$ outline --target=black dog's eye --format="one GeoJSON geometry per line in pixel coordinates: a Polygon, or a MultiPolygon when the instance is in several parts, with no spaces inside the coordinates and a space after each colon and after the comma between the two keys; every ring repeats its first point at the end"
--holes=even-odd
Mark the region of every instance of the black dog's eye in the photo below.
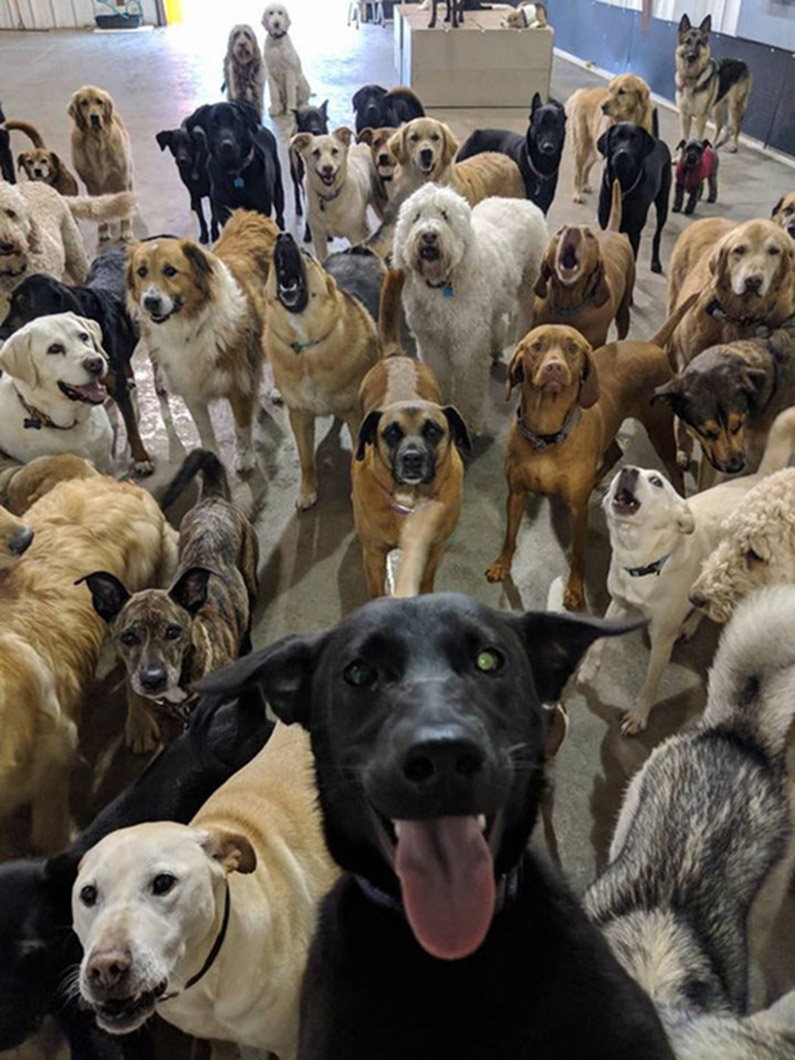
{"type": "Polygon", "coordinates": [[[47,353],[51,355],[59,355],[65,353],[65,349],[63,345],[57,343],[53,343],[47,348],[47,353]]]}
{"type": "Polygon", "coordinates": [[[177,639],[182,634],[182,627],[175,624],[170,624],[165,631],[165,638],[169,640],[177,639]]]}
{"type": "Polygon", "coordinates": [[[173,887],[177,881],[173,875],[166,873],[161,873],[156,876],[152,882],[152,893],[156,896],[162,896],[168,893],[173,887]]]}
{"type": "Polygon", "coordinates": [[[400,442],[404,435],[402,428],[398,424],[394,423],[388,426],[383,432],[382,436],[386,444],[392,446],[400,442]]]}
{"type": "Polygon", "coordinates": [[[498,671],[503,665],[504,659],[500,652],[493,648],[488,648],[480,651],[477,656],[475,661],[477,669],[484,673],[493,673],[498,671]]]}
{"type": "Polygon", "coordinates": [[[93,885],[85,885],[80,892],[80,901],[87,907],[92,907],[95,905],[97,898],[97,888],[93,885]]]}
{"type": "Polygon", "coordinates": [[[148,271],[146,266],[141,266],[136,270],[138,277],[143,278],[147,276],[148,271]]]}
{"type": "Polygon", "coordinates": [[[443,429],[438,424],[431,420],[429,420],[424,425],[422,433],[425,438],[430,441],[435,441],[442,437],[444,433],[443,429]]]}
{"type": "Polygon", "coordinates": [[[355,660],[346,667],[343,673],[344,680],[352,686],[361,688],[366,687],[372,687],[377,683],[378,675],[376,670],[368,664],[360,660],[355,660]]]}
{"type": "Polygon", "coordinates": [[[650,484],[658,488],[662,488],[663,484],[662,480],[657,476],[651,476],[649,479],[650,484]]]}
{"type": "Polygon", "coordinates": [[[763,557],[758,554],[754,549],[748,549],[745,554],[745,559],[748,566],[752,566],[758,563],[762,563],[766,562],[763,557]]]}
{"type": "Polygon", "coordinates": [[[171,265],[166,265],[163,269],[163,273],[166,277],[171,278],[177,274],[177,270],[171,265]]]}
{"type": "Polygon", "coordinates": [[[120,642],[126,646],[133,646],[139,644],[140,642],[139,638],[136,633],[131,630],[122,632],[119,638],[120,642]]]}

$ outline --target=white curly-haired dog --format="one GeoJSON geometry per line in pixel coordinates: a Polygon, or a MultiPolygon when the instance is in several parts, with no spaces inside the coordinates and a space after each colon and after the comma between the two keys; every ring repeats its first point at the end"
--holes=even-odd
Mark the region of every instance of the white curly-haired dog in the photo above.
{"type": "Polygon", "coordinates": [[[722,539],[706,560],[690,594],[690,602],[714,621],[723,623],[729,620],[738,601],[757,587],[795,582],[795,468],[788,468],[770,475],[754,487],[724,522],[722,539]]]}
{"type": "Polygon", "coordinates": [[[531,326],[533,291],[548,236],[546,222],[540,208],[524,199],[489,197],[473,208],[452,188],[426,184],[411,195],[400,207],[394,242],[394,266],[404,272],[403,304],[409,326],[416,339],[420,358],[429,365],[438,379],[445,402],[455,405],[474,433],[482,432],[484,397],[487,391],[492,357],[501,353],[504,336],[503,317],[510,317],[509,343],[524,334],[531,326]]]}
{"type": "Polygon", "coordinates": [[[267,33],[264,48],[264,55],[270,100],[269,113],[272,117],[292,115],[295,110],[308,104],[312,89],[302,71],[301,62],[289,35],[291,19],[284,5],[279,2],[272,2],[265,7],[261,21],[267,33]]]}

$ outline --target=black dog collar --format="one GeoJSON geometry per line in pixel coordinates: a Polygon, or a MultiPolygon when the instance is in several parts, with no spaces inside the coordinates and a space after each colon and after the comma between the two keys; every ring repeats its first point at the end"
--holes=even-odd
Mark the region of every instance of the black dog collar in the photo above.
{"type": "MultiPolygon", "coordinates": [[[[514,902],[518,896],[521,888],[521,862],[508,873],[499,879],[497,886],[497,895],[495,905],[495,915],[514,902]]],[[[363,877],[355,874],[354,878],[365,896],[376,905],[405,917],[405,911],[401,899],[388,894],[363,877]]]]}
{"type": "MultiPolygon", "coordinates": [[[[200,970],[186,982],[182,992],[186,991],[200,981],[208,972],[218,956],[226,935],[231,911],[231,900],[228,879],[226,883],[225,904],[223,918],[220,930],[206,959],[200,970]]],[[[180,991],[175,991],[169,994],[165,994],[157,1000],[161,1002],[169,1000],[179,995],[180,991]]]]}
{"type": "Polygon", "coordinates": [[[317,193],[319,201],[320,210],[325,212],[325,205],[337,199],[343,189],[344,185],[341,184],[337,190],[328,195],[323,195],[318,191],[317,193]]]}
{"type": "Polygon", "coordinates": [[[14,388],[20,402],[27,415],[23,420],[23,428],[39,430],[45,427],[60,430],[72,430],[77,424],[76,418],[71,424],[65,425],[58,424],[54,421],[45,413],[26,402],[18,390],[14,388]]]}
{"type": "Polygon", "coordinates": [[[540,434],[536,432],[525,423],[521,414],[521,408],[517,408],[516,419],[517,426],[521,434],[532,444],[534,449],[541,451],[553,446],[563,444],[579,420],[582,413],[582,409],[578,404],[556,434],[540,434]]]}
{"type": "Polygon", "coordinates": [[[707,314],[716,318],[726,320],[744,327],[750,327],[767,323],[764,317],[734,317],[729,315],[722,305],[718,298],[714,298],[708,304],[705,310],[707,314]]]}
{"type": "Polygon", "coordinates": [[[646,566],[633,568],[623,568],[632,578],[637,578],[652,575],[659,576],[665,564],[670,557],[672,553],[668,553],[646,566]]]}

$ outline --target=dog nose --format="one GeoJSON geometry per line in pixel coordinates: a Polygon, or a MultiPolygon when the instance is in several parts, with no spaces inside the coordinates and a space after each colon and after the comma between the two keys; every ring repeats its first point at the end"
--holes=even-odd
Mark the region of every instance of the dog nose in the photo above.
{"type": "Polygon", "coordinates": [[[34,538],[34,531],[28,527],[22,527],[13,533],[9,540],[8,547],[12,555],[20,556],[28,549],[34,538]]]}
{"type": "Polygon", "coordinates": [[[157,313],[161,306],[161,300],[160,296],[152,294],[148,294],[143,298],[144,308],[150,312],[157,313]]]}
{"type": "Polygon", "coordinates": [[[165,668],[159,665],[152,665],[142,668],[139,672],[139,677],[141,685],[149,692],[156,692],[165,688],[167,683],[167,674],[165,668]]]}
{"type": "Polygon", "coordinates": [[[385,153],[381,153],[378,157],[378,165],[382,166],[386,166],[390,164],[390,159],[389,155],[385,153]]]}
{"type": "Polygon", "coordinates": [[[723,462],[724,464],[722,470],[730,474],[736,473],[742,470],[745,464],[745,459],[743,453],[733,453],[723,462]]]}
{"type": "Polygon", "coordinates": [[[91,123],[94,128],[98,128],[100,125],[100,120],[98,115],[92,113],[91,118],[91,123]]]}
{"type": "Polygon", "coordinates": [[[448,786],[458,787],[470,783],[482,770],[485,759],[484,751],[474,741],[461,737],[446,737],[439,735],[413,744],[404,757],[402,767],[403,775],[411,784],[423,789],[448,786]]]}
{"type": "Polygon", "coordinates": [[[608,114],[609,112],[609,105],[606,101],[601,106],[601,110],[603,114],[608,114]]]}
{"type": "Polygon", "coordinates": [[[328,176],[333,175],[334,171],[334,166],[330,164],[326,164],[321,167],[321,173],[328,176]]]}
{"type": "Polygon", "coordinates": [[[234,140],[228,138],[224,138],[219,141],[219,149],[222,153],[227,154],[231,153],[234,150],[235,146],[234,140]]]}
{"type": "Polygon", "coordinates": [[[96,954],[90,959],[87,968],[87,976],[92,987],[104,990],[119,986],[128,973],[131,965],[131,955],[127,949],[115,949],[96,954]]]}
{"type": "Polygon", "coordinates": [[[425,148],[420,151],[420,156],[421,160],[424,165],[429,165],[432,160],[433,156],[432,150],[428,148],[425,148]]]}
{"type": "Polygon", "coordinates": [[[705,597],[700,593],[696,591],[692,591],[689,595],[689,601],[695,608],[703,608],[707,602],[705,597]]]}
{"type": "Polygon", "coordinates": [[[82,364],[86,371],[90,374],[95,376],[99,376],[103,374],[105,369],[105,364],[102,358],[98,356],[84,358],[82,364]]]}
{"type": "Polygon", "coordinates": [[[758,275],[752,275],[745,278],[744,284],[745,292],[752,293],[760,293],[763,281],[763,277],[758,275]]]}
{"type": "Polygon", "coordinates": [[[15,249],[14,244],[4,241],[0,241],[0,253],[7,254],[13,253],[15,249]]]}
{"type": "Polygon", "coordinates": [[[557,381],[562,383],[566,381],[566,372],[564,364],[558,360],[550,360],[543,366],[541,378],[545,382],[557,381]]]}
{"type": "Polygon", "coordinates": [[[422,233],[422,242],[426,245],[435,245],[437,241],[437,233],[432,231],[427,231],[422,233]]]}
{"type": "Polygon", "coordinates": [[[420,450],[416,448],[412,448],[404,451],[401,455],[401,463],[403,474],[421,474],[424,468],[425,454],[420,450]]]}

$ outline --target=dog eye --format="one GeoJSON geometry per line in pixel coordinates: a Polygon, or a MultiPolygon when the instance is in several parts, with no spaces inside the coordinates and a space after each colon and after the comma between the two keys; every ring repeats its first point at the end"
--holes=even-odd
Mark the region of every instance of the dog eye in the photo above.
{"type": "Polygon", "coordinates": [[[126,646],[133,646],[140,643],[139,637],[133,631],[129,630],[122,633],[119,638],[120,642],[126,646]]]}
{"type": "Polygon", "coordinates": [[[440,138],[438,134],[434,132],[431,136],[431,140],[436,143],[440,138]]]}
{"type": "Polygon", "coordinates": [[[82,903],[87,907],[92,907],[95,905],[97,898],[97,888],[93,885],[86,885],[81,889],[79,897],[82,903]]]}
{"type": "Polygon", "coordinates": [[[658,488],[662,488],[663,484],[662,480],[657,476],[651,476],[648,481],[654,486],[658,488]]]}
{"type": "Polygon", "coordinates": [[[319,149],[315,149],[312,153],[314,158],[319,158],[321,153],[319,149]]]}
{"type": "Polygon", "coordinates": [[[542,351],[543,345],[540,340],[537,340],[531,344],[531,350],[538,353],[542,351]]]}
{"type": "Polygon", "coordinates": [[[384,431],[382,436],[385,442],[389,445],[395,445],[403,438],[404,434],[403,430],[398,425],[393,423],[388,426],[384,431]]]}
{"type": "Polygon", "coordinates": [[[82,332],[78,334],[79,341],[86,342],[90,341],[88,333],[82,332]]]}
{"type": "Polygon", "coordinates": [[[6,209],[5,212],[8,218],[12,220],[16,220],[17,216],[16,212],[11,209],[6,209]]]}
{"type": "Polygon", "coordinates": [[[781,254],[781,250],[778,246],[773,246],[768,249],[768,253],[773,256],[781,254]]]}
{"type": "Polygon", "coordinates": [[[419,135],[415,133],[410,136],[410,141],[415,143],[419,141],[419,135]]]}
{"type": "Polygon", "coordinates": [[[742,423],[737,423],[730,427],[730,434],[734,435],[738,434],[741,429],[742,429],[743,425],[742,423]]]}
{"type": "Polygon", "coordinates": [[[136,270],[138,277],[142,278],[146,277],[148,271],[146,266],[141,266],[136,270]]]}
{"type": "Polygon", "coordinates": [[[63,345],[57,343],[53,343],[47,348],[47,353],[53,355],[59,355],[65,353],[65,349],[63,345]]]}
{"type": "Polygon", "coordinates": [[[176,275],[177,271],[172,265],[167,265],[163,268],[163,272],[166,277],[170,278],[176,275]]]}
{"type": "Polygon", "coordinates": [[[498,671],[503,666],[504,658],[495,648],[482,649],[478,654],[475,661],[478,671],[485,673],[493,673],[498,671]]]}
{"type": "Polygon", "coordinates": [[[745,246],[740,246],[733,248],[733,254],[736,256],[741,256],[745,254],[746,250],[745,246]]]}
{"type": "Polygon", "coordinates": [[[442,428],[438,424],[431,420],[426,422],[423,428],[423,436],[429,440],[436,440],[443,436],[444,432],[442,428]]]}
{"type": "Polygon", "coordinates": [[[746,562],[749,567],[759,563],[764,563],[767,561],[753,549],[748,549],[745,553],[745,558],[746,562]]]}
{"type": "Polygon", "coordinates": [[[178,625],[172,624],[165,629],[165,638],[169,640],[175,640],[182,634],[182,627],[178,625]]]}
{"type": "Polygon", "coordinates": [[[354,687],[374,687],[378,679],[378,675],[376,670],[368,664],[360,660],[355,660],[346,667],[343,673],[343,677],[346,682],[354,687]]]}
{"type": "Polygon", "coordinates": [[[152,893],[156,896],[161,896],[167,894],[173,887],[177,881],[173,875],[166,873],[161,873],[156,876],[152,882],[152,893]]]}
{"type": "Polygon", "coordinates": [[[441,216],[443,220],[448,221],[449,219],[448,214],[446,210],[442,209],[441,212],[441,216]]]}

